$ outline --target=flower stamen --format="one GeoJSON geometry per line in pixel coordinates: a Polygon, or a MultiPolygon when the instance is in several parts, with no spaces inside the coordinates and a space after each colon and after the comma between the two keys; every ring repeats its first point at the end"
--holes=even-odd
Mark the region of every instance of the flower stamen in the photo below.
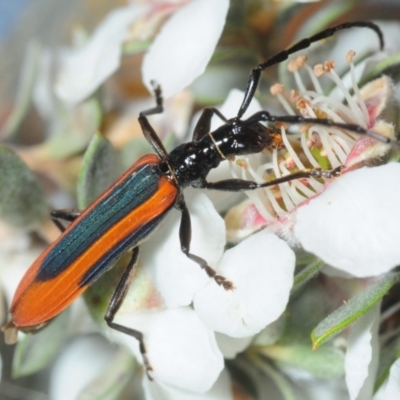
{"type": "Polygon", "coordinates": [[[364,120],[368,123],[365,127],[370,127],[369,120],[369,115],[367,107],[358,87],[355,72],[355,67],[353,61],[353,59],[355,55],[356,54],[354,50],[350,50],[347,54],[346,59],[350,66],[351,79],[352,83],[352,87],[354,91],[357,101],[362,113],[363,113],[364,120]]]}
{"type": "Polygon", "coordinates": [[[327,75],[337,86],[343,94],[351,110],[352,116],[356,119],[355,123],[365,128],[366,127],[365,122],[363,119],[363,114],[360,109],[358,105],[354,100],[347,89],[344,85],[341,79],[332,67],[327,74],[327,75]]]}
{"type": "Polygon", "coordinates": [[[284,97],[283,95],[284,87],[281,83],[276,83],[270,87],[270,92],[273,96],[277,97],[282,106],[289,115],[295,115],[295,113],[293,109],[284,97]]]}
{"type": "MultiPolygon", "coordinates": [[[[364,98],[364,93],[358,88],[353,60],[355,56],[355,51],[348,51],[346,59],[350,66],[351,87],[349,91],[335,70],[335,61],[327,61],[310,68],[304,55],[289,61],[288,69],[294,76],[297,89],[286,93],[282,84],[278,83],[270,87],[270,91],[278,100],[289,115],[300,114],[306,118],[321,119],[329,119],[338,123],[347,123],[367,127],[371,126],[369,111],[367,105],[368,97],[364,98]],[[318,77],[325,75],[333,82],[341,93],[339,97],[345,99],[345,104],[332,95],[324,93],[318,77]],[[301,68],[309,76],[310,88],[306,88],[302,78],[301,68]],[[354,91],[354,96],[350,95],[350,90],[354,91]]],[[[253,168],[251,163],[259,159],[252,156],[242,158],[242,162],[237,164],[242,168],[242,179],[250,178],[259,183],[281,178],[305,169],[314,168],[325,170],[331,170],[345,165],[360,135],[336,127],[314,124],[302,124],[298,127],[292,127],[282,123],[277,123],[280,134],[276,133],[282,145],[267,147],[272,161],[260,164],[257,168],[253,168]],[[290,137],[287,130],[291,128],[290,137]]],[[[262,190],[246,192],[268,225],[279,227],[273,223],[288,219],[287,214],[309,198],[323,191],[326,184],[334,175],[322,174],[317,177],[313,177],[294,180],[267,187],[262,190]]]]}

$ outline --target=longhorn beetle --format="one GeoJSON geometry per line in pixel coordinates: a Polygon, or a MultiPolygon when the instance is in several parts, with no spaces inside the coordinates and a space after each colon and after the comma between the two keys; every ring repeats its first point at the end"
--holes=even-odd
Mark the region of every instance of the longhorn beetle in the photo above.
{"type": "Polygon", "coordinates": [[[142,332],[112,322],[128,291],[138,259],[140,243],[159,225],[170,209],[174,207],[182,212],[179,234],[181,249],[186,256],[204,269],[207,274],[226,290],[233,289],[233,284],[211,268],[204,259],[190,252],[191,232],[191,221],[182,190],[187,186],[226,191],[244,191],[257,189],[301,178],[338,177],[341,172],[340,168],[325,170],[317,168],[307,169],[276,179],[262,183],[237,179],[210,182],[206,179],[209,171],[229,157],[256,153],[274,145],[277,135],[259,122],[310,123],[341,128],[350,131],[369,135],[379,140],[390,143],[389,139],[356,125],[334,122],[327,119],[306,119],[300,116],[274,116],[265,111],[258,112],[246,120],[241,119],[255,94],[263,70],[288,58],[291,54],[308,47],[312,43],[331,36],[338,31],[356,27],[363,27],[373,30],[378,36],[381,49],[384,45],[382,31],[372,22],[359,21],[341,24],[322,31],[278,53],[251,71],[243,101],[235,118],[227,119],[216,108],[205,108],[194,130],[192,141],[178,146],[168,154],[161,141],[150,124],[147,116],[163,112],[161,89],[154,84],[156,106],[140,113],[139,120],[144,135],[156,154],[145,155],[136,162],[107,190],[85,210],[54,210],[50,216],[62,232],[59,238],[44,251],[28,270],[18,286],[10,308],[11,319],[3,328],[8,343],[15,343],[18,330],[28,331],[41,327],[64,310],[68,305],[91,285],[126,251],[132,249],[131,258],[109,302],[105,318],[108,326],[138,339],[147,374],[152,369],[146,355],[142,332]],[[216,131],[210,132],[211,119],[215,114],[224,122],[216,131]],[[72,223],[66,228],[62,225],[61,219],[72,223]]]}

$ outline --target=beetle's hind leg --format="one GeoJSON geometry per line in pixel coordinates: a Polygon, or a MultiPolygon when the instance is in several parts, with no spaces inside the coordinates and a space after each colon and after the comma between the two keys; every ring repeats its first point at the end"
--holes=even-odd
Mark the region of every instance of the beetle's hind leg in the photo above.
{"type": "Polygon", "coordinates": [[[104,318],[109,327],[123,333],[133,337],[138,340],[141,354],[142,354],[144,367],[147,375],[150,380],[154,380],[149,373],[152,369],[147,356],[143,338],[143,333],[137,330],[113,322],[114,318],[125,298],[134,276],[139,254],[139,248],[135,247],[132,251],[132,256],[110,300],[107,311],[104,318]]]}
{"type": "Polygon", "coordinates": [[[58,227],[61,232],[64,232],[66,228],[60,221],[61,220],[72,222],[81,214],[81,211],[76,209],[60,209],[58,210],[52,210],[50,214],[50,216],[55,225],[58,227]]]}

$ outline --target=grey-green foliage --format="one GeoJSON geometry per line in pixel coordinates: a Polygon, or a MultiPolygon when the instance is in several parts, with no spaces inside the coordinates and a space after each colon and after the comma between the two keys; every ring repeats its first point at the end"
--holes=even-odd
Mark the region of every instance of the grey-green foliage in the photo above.
{"type": "Polygon", "coordinates": [[[84,156],[78,179],[77,193],[78,199],[78,206],[82,209],[86,207],[102,193],[106,189],[113,183],[123,170],[118,152],[114,149],[110,142],[100,134],[95,134],[92,139],[84,156]]]}
{"type": "Polygon", "coordinates": [[[0,146],[0,219],[16,227],[30,228],[42,220],[48,213],[48,207],[44,188],[39,180],[14,151],[6,147],[0,146]]]}

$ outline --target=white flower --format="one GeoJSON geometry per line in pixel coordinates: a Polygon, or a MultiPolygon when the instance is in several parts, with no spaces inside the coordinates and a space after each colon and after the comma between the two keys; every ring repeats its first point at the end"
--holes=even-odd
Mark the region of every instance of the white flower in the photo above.
{"type": "MultiPolygon", "coordinates": [[[[117,323],[142,331],[155,382],[164,387],[188,390],[194,393],[209,393],[223,369],[223,354],[229,353],[231,357],[249,344],[251,337],[278,318],[285,309],[292,284],[295,257],[289,247],[274,234],[262,232],[249,238],[236,247],[224,252],[226,233],[224,223],[210,201],[203,194],[190,195],[189,190],[185,197],[191,214],[192,228],[191,252],[207,260],[208,264],[234,283],[235,289],[227,292],[212,280],[193,262],[182,253],[179,240],[180,213],[172,211],[158,231],[141,248],[138,272],[126,299],[116,318],[117,323]],[[218,343],[214,335],[219,332],[218,343]],[[156,252],[153,243],[157,243],[156,252]]],[[[181,42],[170,36],[175,31],[166,24],[159,36],[143,66],[145,79],[160,82],[164,92],[168,92],[171,82],[176,86],[182,77],[176,65],[187,63],[188,53],[178,49],[176,54],[168,59],[174,66],[160,69],[159,65],[168,55],[164,53],[166,45],[155,44],[181,42]],[[165,70],[169,73],[165,77],[160,75],[165,70]]],[[[181,23],[180,32],[189,30],[188,26],[193,25],[193,15],[196,14],[196,26],[201,13],[196,10],[201,2],[194,2],[189,15],[173,17],[168,23],[181,23]]],[[[196,43],[195,53],[190,58],[190,64],[204,66],[212,51],[201,51],[196,43]]],[[[113,337],[127,344],[141,360],[137,340],[113,331],[113,337]]],[[[187,76],[193,79],[200,73],[198,68],[185,68],[187,76]]],[[[240,93],[227,99],[228,104],[234,103],[237,112],[240,93]]],[[[208,48],[214,48],[216,41],[209,39],[204,41],[208,48]]],[[[213,25],[219,26],[222,19],[220,10],[213,25]]],[[[214,38],[220,35],[212,28],[214,38]]],[[[226,111],[227,115],[232,111],[230,105],[226,111]]],[[[249,113],[260,107],[255,105],[249,113]]],[[[204,32],[198,32],[199,36],[204,37],[204,32]]]]}
{"type": "Polygon", "coordinates": [[[0,274],[2,285],[2,290],[6,299],[9,304],[21,279],[26,271],[27,267],[37,258],[44,249],[43,246],[33,246],[30,239],[27,234],[6,225],[7,224],[1,223],[1,232],[2,244],[0,248],[0,257],[1,261],[0,266],[0,274]],[[7,236],[8,240],[3,237],[3,233],[7,236]]]}
{"type": "MultiPolygon", "coordinates": [[[[254,223],[254,230],[264,224],[293,244],[299,244],[306,250],[316,255],[329,264],[354,276],[362,277],[373,276],[386,272],[400,263],[400,251],[395,243],[400,231],[397,221],[400,184],[397,178],[400,168],[396,163],[351,171],[368,163],[383,162],[390,152],[391,147],[367,136],[361,136],[335,128],[313,125],[299,131],[295,136],[286,135],[286,126],[280,125],[280,129],[285,150],[284,159],[278,150],[272,150],[272,162],[260,165],[259,159],[245,158],[241,175],[261,182],[265,181],[265,171],[272,171],[267,180],[307,168],[328,168],[345,167],[343,176],[323,182],[314,178],[291,181],[265,190],[248,193],[258,212],[254,213],[254,206],[247,204],[238,209],[240,214],[230,217],[236,225],[249,226],[247,218],[254,223]]],[[[328,118],[336,122],[356,124],[394,140],[394,126],[377,119],[386,105],[391,93],[390,81],[384,76],[370,83],[360,90],[357,86],[352,60],[355,53],[349,52],[347,57],[355,97],[351,96],[334,70],[334,62],[329,62],[315,67],[314,71],[307,65],[305,57],[298,57],[289,64],[298,84],[299,92],[292,92],[291,98],[302,115],[311,118],[328,118]],[[314,73],[318,76],[327,75],[333,80],[346,100],[346,106],[334,96],[324,94],[321,86],[314,73]],[[306,90],[299,74],[299,68],[305,69],[313,83],[315,90],[306,90]]],[[[283,86],[273,86],[272,91],[281,101],[287,112],[293,115],[294,111],[283,95],[283,86]]]]}
{"type": "Polygon", "coordinates": [[[171,18],[163,27],[160,33],[152,45],[143,61],[142,69],[143,79],[149,90],[152,91],[151,81],[155,80],[162,87],[164,96],[168,98],[186,87],[197,77],[203,73],[213,53],[218,40],[222,32],[229,6],[229,0],[192,0],[174,14],[171,18]]]}
{"type": "Polygon", "coordinates": [[[345,362],[345,366],[346,374],[345,378],[351,400],[359,400],[368,399],[372,397],[379,359],[379,340],[378,335],[380,311],[380,302],[352,326],[347,342],[347,348],[345,362]]]}
{"type": "Polygon", "coordinates": [[[71,104],[77,104],[91,94],[109,77],[117,70],[120,64],[123,43],[129,38],[129,29],[134,24],[138,31],[136,41],[144,40],[149,33],[144,29],[149,26],[154,30],[154,24],[167,15],[173,13],[172,17],[166,22],[158,36],[151,46],[148,53],[143,62],[143,74],[145,83],[152,93],[151,81],[154,80],[162,86],[165,97],[169,97],[178,92],[188,85],[199,75],[203,72],[211,57],[224,25],[229,5],[229,0],[192,0],[173,3],[158,3],[150,2],[146,5],[139,5],[135,4],[114,10],[98,27],[86,44],[66,55],[56,88],[56,93],[64,101],[71,104]]]}
{"type": "Polygon", "coordinates": [[[373,400],[390,400],[399,398],[400,394],[400,358],[398,358],[392,365],[389,372],[389,376],[387,380],[377,393],[373,400]]]}
{"type": "Polygon", "coordinates": [[[50,398],[54,400],[68,400],[77,398],[86,387],[103,372],[110,363],[115,353],[115,346],[113,346],[100,336],[90,335],[77,337],[69,343],[65,349],[58,358],[51,370],[49,393],[50,398]],[[70,377],[70,381],[65,379],[66,375],[70,377]]]}
{"type": "Polygon", "coordinates": [[[400,185],[398,178],[400,171],[400,164],[392,163],[383,166],[352,171],[336,181],[331,183],[322,194],[298,209],[294,233],[306,250],[314,253],[331,265],[354,276],[363,277],[379,275],[388,271],[400,263],[400,250],[397,243],[400,228],[396,222],[400,216],[398,206],[400,199],[400,185]]]}
{"type": "MultiPolygon", "coordinates": [[[[179,240],[179,213],[172,212],[158,232],[141,247],[139,271],[126,300],[116,316],[116,322],[143,332],[147,355],[153,369],[152,374],[158,386],[150,386],[145,379],[145,387],[149,387],[148,396],[154,396],[154,391],[178,390],[209,394],[223,369],[223,354],[233,356],[248,345],[250,338],[279,317],[285,309],[291,287],[295,261],[294,254],[286,243],[268,230],[252,235],[224,254],[225,230],[223,222],[205,196],[186,196],[192,219],[192,232],[191,252],[202,257],[221,274],[234,283],[235,291],[225,291],[212,280],[181,252],[179,240]],[[242,343],[229,338],[243,338],[242,343]],[[152,243],[157,243],[156,252],[152,243]],[[219,341],[214,335],[218,332],[219,341]]],[[[247,169],[235,174],[261,181],[256,174],[270,168],[277,177],[309,165],[320,168],[321,158],[332,168],[342,165],[353,168],[373,157],[380,156],[388,151],[387,147],[369,138],[358,139],[356,135],[345,133],[336,128],[330,129],[316,125],[308,129],[308,137],[300,134],[300,141],[307,163],[303,163],[286,136],[285,126],[281,126],[282,141],[289,155],[285,160],[280,160],[277,151],[272,151],[272,162],[253,170],[249,158],[241,162],[247,169]]],[[[345,106],[339,101],[323,95],[322,90],[314,77],[315,91],[295,95],[297,106],[305,116],[330,118],[338,122],[350,122],[392,136],[394,129],[375,120],[386,103],[390,90],[389,82],[384,78],[359,91],[353,78],[353,87],[356,94],[354,100],[339,82],[330,63],[324,70],[340,87],[349,104],[345,106]]],[[[257,205],[264,219],[270,223],[270,229],[305,246],[312,217],[304,218],[306,228],[302,230],[302,212],[341,183],[353,188],[361,180],[358,175],[364,170],[345,173],[342,179],[325,184],[313,179],[305,182],[295,181],[280,185],[280,199],[273,190],[266,190],[260,199],[269,199],[269,208],[260,210],[261,201],[257,199],[257,205]]],[[[154,78],[169,92],[168,81],[175,85],[179,69],[168,68],[168,74],[156,76],[161,59],[167,56],[163,53],[166,42],[172,42],[170,32],[167,25],[156,42],[164,44],[155,46],[144,65],[144,75],[147,82],[154,78]]],[[[141,360],[137,340],[113,331],[113,337],[127,344],[141,360]]],[[[325,226],[319,227],[318,221],[311,225],[318,234],[320,239],[324,240],[325,226]]],[[[172,59],[176,62],[186,62],[184,54],[178,52],[172,59]]],[[[180,15],[169,21],[183,23],[180,15]]],[[[289,114],[295,113],[286,102],[285,106],[289,114]]],[[[195,77],[199,72],[194,69],[187,74],[195,77]]],[[[363,271],[366,276],[371,274],[372,267],[363,271]]],[[[345,201],[352,196],[353,189],[346,194],[345,201]]],[[[375,168],[378,173],[384,168],[394,168],[390,166],[375,168]]],[[[332,236],[337,237],[337,231],[332,229],[332,236]]],[[[338,216],[333,214],[332,220],[337,222],[338,216]]],[[[386,191],[380,199],[387,199],[386,191]]],[[[318,248],[315,252],[318,256],[322,249],[318,248]]],[[[258,195],[251,193],[252,201],[258,195]]],[[[228,112],[228,116],[237,114],[228,112]]],[[[387,176],[387,169],[382,173],[387,176]]]]}
{"type": "Polygon", "coordinates": [[[109,14],[100,26],[96,30],[87,44],[65,57],[64,64],[55,88],[57,95],[63,100],[68,103],[76,104],[83,100],[102,84],[119,66],[123,42],[128,33],[128,29],[132,22],[143,16],[148,9],[147,7],[135,5],[132,5],[127,7],[118,9],[109,14]]]}
{"type": "MultiPolygon", "coordinates": [[[[199,267],[181,252],[179,241],[179,214],[175,213],[167,217],[167,221],[151,239],[143,244],[138,274],[123,305],[117,315],[116,322],[144,332],[148,356],[153,369],[152,375],[157,382],[195,392],[205,392],[211,388],[223,368],[223,354],[217,344],[214,331],[236,338],[251,337],[280,316],[285,309],[292,284],[295,258],[294,254],[284,242],[275,235],[264,231],[250,237],[235,247],[223,253],[225,242],[225,230],[223,221],[205,195],[199,193],[195,197],[188,196],[188,205],[191,212],[193,234],[191,252],[204,258],[221,274],[234,283],[235,289],[227,292],[207,276],[199,267]],[[154,252],[154,242],[158,246],[154,252]],[[193,309],[188,307],[193,302],[193,309]]],[[[114,337],[130,346],[140,358],[137,341],[115,332],[114,337]]],[[[243,348],[242,343],[230,343],[224,351],[233,354],[243,348]]],[[[220,335],[218,344],[224,341],[220,335]]]]}
{"type": "MultiPolygon", "coordinates": [[[[357,276],[376,275],[387,271],[400,262],[400,251],[395,240],[398,236],[399,165],[394,163],[378,167],[357,169],[370,161],[386,157],[391,148],[370,138],[316,125],[298,131],[294,141],[286,133],[286,126],[281,125],[282,144],[286,150],[284,157],[276,149],[271,152],[271,161],[263,165],[263,155],[239,159],[238,166],[230,165],[235,176],[264,182],[266,170],[271,171],[270,179],[307,167],[333,168],[344,165],[347,169],[341,178],[327,182],[314,179],[292,181],[271,189],[249,193],[251,202],[242,205],[239,234],[230,233],[239,244],[225,251],[227,233],[223,221],[208,198],[202,192],[194,195],[187,190],[185,196],[192,222],[191,253],[206,259],[210,266],[234,284],[234,290],[226,291],[182,253],[179,238],[180,213],[173,210],[156,233],[142,245],[136,276],[122,306],[116,315],[115,322],[142,332],[154,383],[143,374],[143,387],[147,399],[233,399],[232,383],[224,365],[224,358],[233,358],[249,346],[255,335],[282,316],[287,306],[293,279],[295,256],[287,242],[299,244],[335,267],[357,276]],[[270,228],[253,233],[266,225],[270,228]]],[[[228,0],[193,0],[171,3],[158,2],[143,6],[133,5],[119,9],[110,14],[85,45],[67,58],[57,86],[57,93],[65,102],[74,104],[91,95],[119,66],[123,45],[133,24],[140,32],[140,24],[153,17],[158,24],[165,15],[173,14],[160,31],[143,62],[143,79],[150,91],[152,79],[161,84],[165,98],[173,95],[188,85],[204,71],[222,31],[229,4],[228,0]]],[[[336,83],[340,94],[325,96],[317,79],[301,57],[296,59],[293,71],[300,91],[291,96],[300,112],[307,117],[330,118],[337,122],[351,122],[394,139],[393,126],[377,120],[390,95],[390,84],[387,78],[380,78],[359,91],[350,55],[350,76],[355,96],[351,96],[329,62],[319,68],[336,83]],[[299,66],[306,68],[316,90],[305,90],[298,71],[299,66]]],[[[351,400],[372,394],[371,384],[376,372],[377,307],[354,326],[349,338],[346,359],[346,378],[351,400]]],[[[75,397],[96,374],[85,361],[89,358],[102,365],[107,364],[110,347],[95,340],[82,345],[78,342],[58,360],[53,373],[52,397],[62,399],[56,391],[75,397]],[[83,379],[69,393],[63,383],[72,373],[83,379]],[[78,359],[79,368],[73,368],[78,359]]],[[[114,341],[125,344],[142,361],[138,340],[107,328],[106,332],[114,341]]],[[[278,339],[284,322],[282,317],[274,334],[267,335],[266,346],[278,339]]],[[[296,114],[278,87],[274,88],[288,114],[296,114]]],[[[387,390],[399,390],[393,383],[398,377],[396,363],[391,372],[387,390]]],[[[236,115],[239,107],[230,105],[224,113],[228,118],[236,115]]],[[[235,91],[226,103],[236,96],[240,105],[243,95],[235,91]]],[[[224,123],[216,119],[212,126],[224,123]]],[[[222,168],[215,172],[225,174],[222,168]]]]}

